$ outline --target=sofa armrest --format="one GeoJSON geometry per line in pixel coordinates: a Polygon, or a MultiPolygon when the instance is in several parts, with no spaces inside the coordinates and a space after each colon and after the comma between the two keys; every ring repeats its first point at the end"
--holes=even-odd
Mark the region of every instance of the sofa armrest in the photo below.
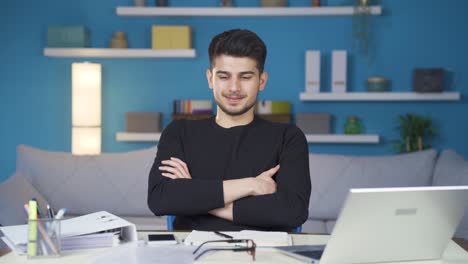
{"type": "Polygon", "coordinates": [[[24,204],[28,202],[32,197],[36,198],[43,212],[47,203],[45,199],[31,184],[21,173],[16,173],[4,181],[0,183],[0,224],[5,226],[8,225],[26,224],[27,218],[23,208],[24,204]]]}

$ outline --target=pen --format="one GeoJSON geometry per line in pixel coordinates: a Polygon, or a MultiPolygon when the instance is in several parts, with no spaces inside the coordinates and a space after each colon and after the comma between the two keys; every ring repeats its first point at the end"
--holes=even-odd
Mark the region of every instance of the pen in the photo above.
{"type": "Polygon", "coordinates": [[[55,211],[53,207],[51,207],[51,209],[52,217],[55,218],[55,211]]]}
{"type": "Polygon", "coordinates": [[[29,219],[29,205],[28,204],[24,204],[24,208],[23,208],[27,218],[29,219]]]}
{"type": "Polygon", "coordinates": [[[214,233],[225,238],[232,239],[233,239],[233,237],[229,235],[222,233],[218,231],[214,231],[214,233]]]}
{"type": "Polygon", "coordinates": [[[49,204],[47,204],[46,208],[47,206],[48,217],[50,218],[54,218],[53,212],[49,204]]]}
{"type": "Polygon", "coordinates": [[[55,216],[55,220],[56,218],[57,220],[62,218],[66,212],[68,210],[65,208],[61,208],[57,213],[55,216]]]}

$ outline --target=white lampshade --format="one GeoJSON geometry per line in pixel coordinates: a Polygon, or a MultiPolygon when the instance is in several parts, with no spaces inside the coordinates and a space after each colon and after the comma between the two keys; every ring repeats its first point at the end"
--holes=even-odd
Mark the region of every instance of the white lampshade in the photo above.
{"type": "Polygon", "coordinates": [[[86,63],[72,63],[72,126],[101,126],[101,64],[85,62],[86,63]]]}
{"type": "Polygon", "coordinates": [[[84,63],[73,63],[72,66],[72,153],[76,155],[96,155],[101,153],[101,77],[101,64],[86,62],[84,63]]]}
{"type": "Polygon", "coordinates": [[[96,155],[101,153],[101,128],[99,127],[86,128],[80,127],[72,127],[72,153],[76,155],[96,155]]]}

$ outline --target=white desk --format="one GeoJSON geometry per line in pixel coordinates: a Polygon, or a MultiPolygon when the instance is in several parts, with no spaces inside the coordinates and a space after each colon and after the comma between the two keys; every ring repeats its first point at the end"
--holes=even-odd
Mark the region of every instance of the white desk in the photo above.
{"type": "MultiPolygon", "coordinates": [[[[24,256],[17,256],[12,252],[0,258],[0,264],[7,263],[55,263],[66,264],[109,263],[158,263],[157,247],[147,247],[136,244],[110,248],[76,251],[64,251],[61,257],[53,259],[39,259],[29,260],[24,256]]],[[[217,252],[203,257],[196,263],[298,263],[302,262],[284,255],[267,248],[257,248],[256,257],[256,261],[252,262],[251,256],[244,252],[217,252]]],[[[444,254],[444,259],[435,261],[426,261],[404,262],[404,264],[414,263],[415,264],[423,263],[430,264],[464,264],[468,263],[468,253],[455,243],[451,241],[444,254]]],[[[324,235],[292,235],[294,245],[314,245],[325,244],[330,236],[324,235]]],[[[175,235],[179,241],[185,238],[188,233],[178,232],[175,235]]],[[[145,240],[149,232],[139,232],[139,239],[145,240]]]]}

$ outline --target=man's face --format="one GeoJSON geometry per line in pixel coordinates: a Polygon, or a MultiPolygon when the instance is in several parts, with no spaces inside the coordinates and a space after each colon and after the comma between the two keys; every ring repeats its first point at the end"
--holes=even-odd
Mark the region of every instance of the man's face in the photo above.
{"type": "Polygon", "coordinates": [[[212,69],[207,70],[207,77],[210,89],[213,89],[214,98],[219,108],[225,113],[232,116],[239,116],[247,112],[252,109],[256,102],[258,92],[264,89],[267,78],[267,72],[260,74],[255,60],[247,57],[234,57],[226,55],[221,55],[216,58],[212,69]]]}

